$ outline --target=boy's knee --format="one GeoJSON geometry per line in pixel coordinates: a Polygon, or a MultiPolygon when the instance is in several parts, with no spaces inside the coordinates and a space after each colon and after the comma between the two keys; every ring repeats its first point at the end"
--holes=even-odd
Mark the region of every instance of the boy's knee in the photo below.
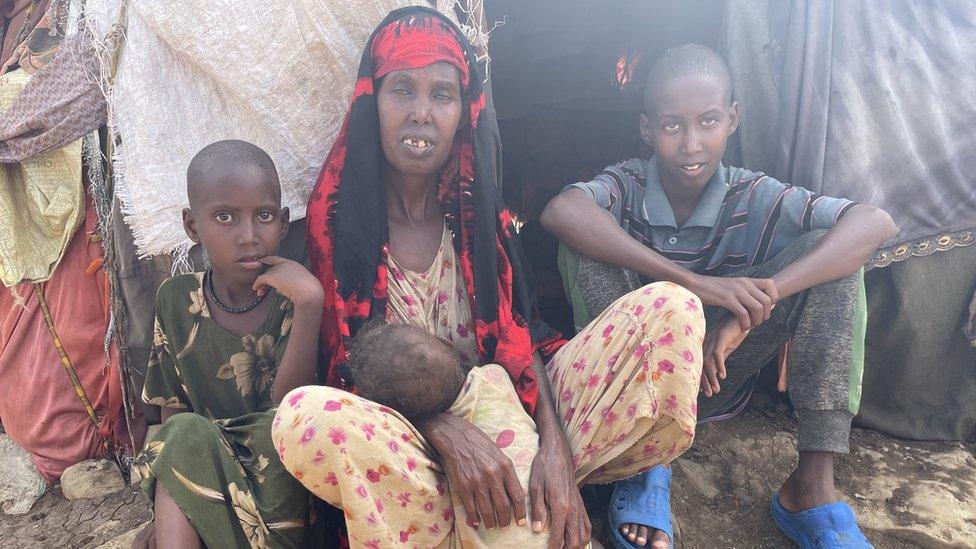
{"type": "Polygon", "coordinates": [[[576,284],[583,302],[590,316],[595,317],[619,298],[639,287],[639,282],[636,275],[624,268],[596,261],[580,255],[579,262],[579,267],[576,284]]]}
{"type": "Polygon", "coordinates": [[[815,229],[803,234],[794,241],[788,248],[792,248],[794,251],[794,255],[799,256],[805,255],[813,249],[819,241],[828,231],[825,229],[815,229]]]}

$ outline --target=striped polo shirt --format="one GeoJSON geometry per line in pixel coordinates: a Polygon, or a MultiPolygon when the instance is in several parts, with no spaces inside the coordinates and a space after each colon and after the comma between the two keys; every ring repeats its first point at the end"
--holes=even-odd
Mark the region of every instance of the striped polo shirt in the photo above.
{"type": "Polygon", "coordinates": [[[771,259],[801,235],[811,230],[831,228],[855,203],[847,199],[822,196],[802,187],[785,184],[761,173],[723,165],[709,181],[698,204],[682,227],[677,226],[672,208],[659,180],[656,160],[652,156],[650,160],[634,159],[608,167],[591,181],[572,184],[565,189],[580,188],[597,204],[611,213],[631,236],[656,252],[683,267],[697,273],[718,276],[728,275],[771,259]]]}

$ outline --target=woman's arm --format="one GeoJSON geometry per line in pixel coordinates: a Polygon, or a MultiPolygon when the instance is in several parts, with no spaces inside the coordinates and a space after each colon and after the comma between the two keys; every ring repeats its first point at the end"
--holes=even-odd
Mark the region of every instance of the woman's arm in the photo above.
{"type": "Polygon", "coordinates": [[[540,439],[540,449],[533,463],[530,476],[529,491],[532,504],[531,515],[534,532],[542,532],[548,519],[550,524],[550,547],[581,547],[590,541],[591,525],[583,503],[581,494],[576,484],[572,453],[565,435],[562,422],[558,417],[546,369],[538,353],[533,353],[533,363],[539,393],[534,416],[540,439]]]}
{"type": "Polygon", "coordinates": [[[493,440],[489,438],[478,428],[465,419],[444,413],[414,422],[414,425],[437,452],[454,493],[460,500],[465,509],[469,525],[476,527],[483,523],[487,529],[509,526],[513,516],[519,526],[525,525],[525,494],[517,477],[511,460],[501,451],[493,440]]]}

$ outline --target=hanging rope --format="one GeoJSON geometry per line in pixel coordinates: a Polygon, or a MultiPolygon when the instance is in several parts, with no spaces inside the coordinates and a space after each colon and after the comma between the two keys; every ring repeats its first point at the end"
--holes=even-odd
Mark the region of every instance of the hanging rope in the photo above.
{"type": "MultiPolygon", "coordinates": [[[[39,303],[48,329],[52,336],[54,343],[62,362],[62,364],[70,379],[76,393],[93,424],[98,429],[100,425],[91,403],[70,360],[56,331],[47,302],[43,294],[43,287],[42,283],[34,283],[34,289],[39,303]]],[[[102,442],[104,449],[111,455],[111,446],[108,440],[103,437],[102,442]]]]}

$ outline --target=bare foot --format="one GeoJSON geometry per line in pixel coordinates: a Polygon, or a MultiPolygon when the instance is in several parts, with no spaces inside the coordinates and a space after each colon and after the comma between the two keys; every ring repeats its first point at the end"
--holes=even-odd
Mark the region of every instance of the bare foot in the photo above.
{"type": "Polygon", "coordinates": [[[669,549],[671,545],[668,537],[663,531],[654,529],[643,525],[635,524],[622,524],[620,528],[621,533],[629,540],[639,547],[651,547],[654,549],[669,549]]]}
{"type": "Polygon", "coordinates": [[[838,501],[838,496],[835,489],[833,474],[833,454],[826,452],[801,452],[799,462],[797,467],[780,488],[779,492],[780,502],[787,511],[793,513],[833,502],[838,501]]]}

